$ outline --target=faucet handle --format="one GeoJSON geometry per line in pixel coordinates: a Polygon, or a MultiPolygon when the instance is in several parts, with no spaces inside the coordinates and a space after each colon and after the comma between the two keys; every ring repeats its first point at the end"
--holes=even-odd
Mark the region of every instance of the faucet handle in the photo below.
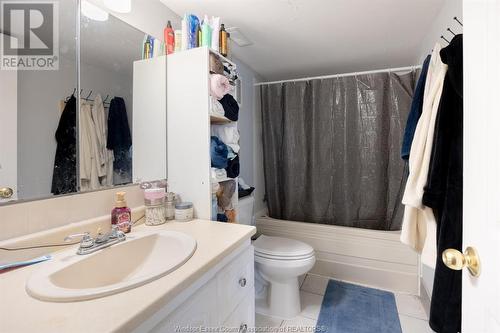
{"type": "Polygon", "coordinates": [[[80,248],[86,248],[91,247],[94,245],[94,241],[90,235],[90,233],[88,232],[86,232],[82,233],[72,234],[65,237],[63,241],[68,242],[74,239],[74,238],[81,237],[80,248]]]}
{"type": "Polygon", "coordinates": [[[124,238],[125,237],[125,233],[119,229],[124,224],[122,223],[123,224],[112,225],[111,228],[110,236],[108,236],[112,239],[120,238],[124,238]]]}

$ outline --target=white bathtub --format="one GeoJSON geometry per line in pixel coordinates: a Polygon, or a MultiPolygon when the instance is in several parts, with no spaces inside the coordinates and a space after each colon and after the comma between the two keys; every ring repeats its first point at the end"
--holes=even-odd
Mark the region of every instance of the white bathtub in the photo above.
{"type": "Polygon", "coordinates": [[[418,295],[420,286],[419,257],[416,253],[399,241],[399,232],[374,230],[291,221],[279,220],[266,217],[256,218],[256,224],[259,234],[291,238],[303,241],[313,246],[316,252],[317,262],[310,273],[326,276],[336,279],[393,291],[418,295]]]}

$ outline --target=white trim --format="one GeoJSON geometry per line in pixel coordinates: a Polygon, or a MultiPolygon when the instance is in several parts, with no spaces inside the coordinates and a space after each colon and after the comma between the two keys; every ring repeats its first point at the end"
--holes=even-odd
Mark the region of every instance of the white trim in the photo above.
{"type": "Polygon", "coordinates": [[[353,76],[370,74],[388,72],[397,72],[410,71],[421,67],[421,65],[417,65],[415,66],[411,66],[395,68],[380,69],[368,71],[356,72],[338,74],[321,76],[309,77],[293,79],[282,80],[278,81],[274,81],[254,83],[254,86],[274,84],[289,82],[296,82],[320,79],[336,78],[349,76],[353,76]]]}
{"type": "Polygon", "coordinates": [[[295,239],[305,242],[312,246],[315,250],[317,262],[310,273],[331,277],[335,279],[371,286],[382,289],[418,295],[419,291],[419,259],[417,254],[408,247],[401,243],[399,239],[399,232],[374,230],[289,221],[278,220],[266,217],[256,219],[258,233],[273,236],[278,236],[295,239]]]}

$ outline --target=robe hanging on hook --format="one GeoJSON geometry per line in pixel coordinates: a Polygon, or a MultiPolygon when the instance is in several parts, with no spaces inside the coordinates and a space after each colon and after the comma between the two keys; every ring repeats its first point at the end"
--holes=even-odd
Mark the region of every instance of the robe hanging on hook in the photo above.
{"type": "Polygon", "coordinates": [[[463,26],[462,22],[455,16],[453,19],[457,22],[459,22],[457,23],[461,25],[459,26],[463,26]]]}

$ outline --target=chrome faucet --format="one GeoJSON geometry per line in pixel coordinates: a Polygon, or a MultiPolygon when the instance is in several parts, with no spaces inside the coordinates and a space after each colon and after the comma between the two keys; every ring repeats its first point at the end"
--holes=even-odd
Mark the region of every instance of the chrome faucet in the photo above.
{"type": "Polygon", "coordinates": [[[121,231],[117,225],[113,225],[110,231],[104,234],[99,233],[95,239],[91,237],[89,232],[74,234],[65,237],[64,241],[67,242],[72,240],[78,237],[81,237],[80,245],[77,251],[77,254],[84,255],[92,253],[97,251],[97,250],[105,248],[125,240],[126,236],[124,232],[121,231]]]}

